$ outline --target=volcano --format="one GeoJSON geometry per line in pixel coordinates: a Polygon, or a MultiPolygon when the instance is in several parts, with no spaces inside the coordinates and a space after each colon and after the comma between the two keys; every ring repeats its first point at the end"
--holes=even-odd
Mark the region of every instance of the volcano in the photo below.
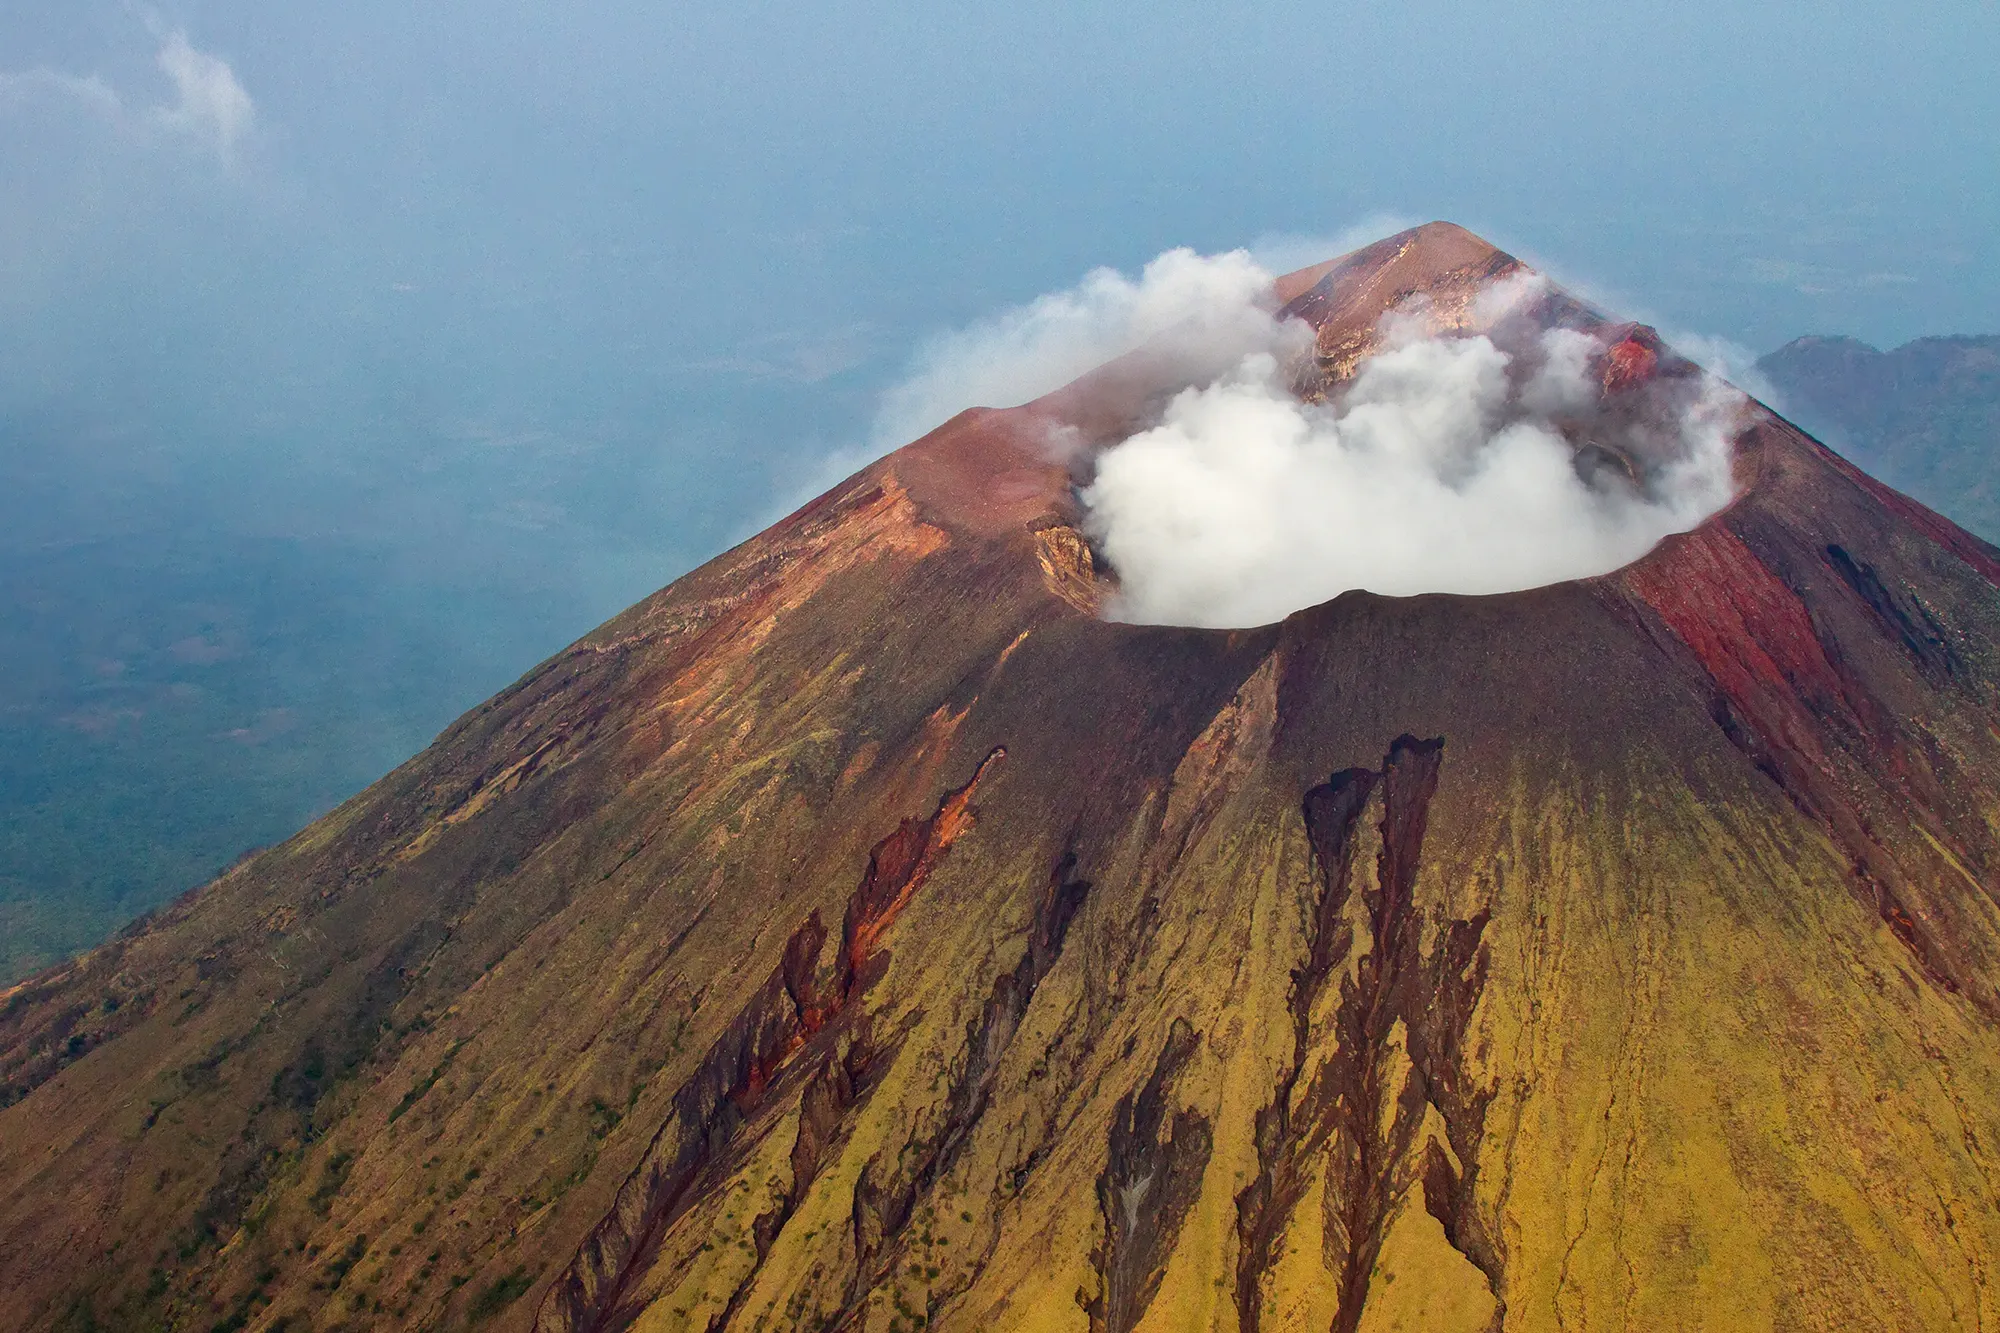
{"type": "MultiPolygon", "coordinates": [[[[457,722],[427,750],[333,813],[90,953],[0,995],[0,1325],[12,1329],[456,1329],[581,1330],[1993,1328],[2000,1305],[2000,552],[1862,474],[1772,412],[1751,406],[1735,436],[1736,499],[1616,573],[1497,596],[1347,594],[1258,629],[1119,624],[1100,614],[1117,588],[1082,528],[1076,466],[1045,447],[1052,424],[1101,445],[1142,424],[1161,387],[1129,357],[1024,408],[967,411],[603,626],[457,722]]],[[[1334,393],[1413,299],[1446,324],[1519,263],[1457,227],[1435,222],[1279,281],[1276,300],[1316,329],[1302,389],[1334,393]]],[[[1645,327],[1619,324],[1552,290],[1536,315],[1597,333],[1604,395],[1691,369],[1645,327]]]]}

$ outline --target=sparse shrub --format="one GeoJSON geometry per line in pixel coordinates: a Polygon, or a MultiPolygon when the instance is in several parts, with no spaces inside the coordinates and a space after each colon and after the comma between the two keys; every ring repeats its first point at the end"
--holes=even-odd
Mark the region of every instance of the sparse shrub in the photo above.
{"type": "Polygon", "coordinates": [[[527,1292],[533,1286],[533,1279],[524,1266],[517,1267],[481,1291],[469,1308],[468,1317],[470,1322],[477,1323],[494,1316],[527,1292]]]}

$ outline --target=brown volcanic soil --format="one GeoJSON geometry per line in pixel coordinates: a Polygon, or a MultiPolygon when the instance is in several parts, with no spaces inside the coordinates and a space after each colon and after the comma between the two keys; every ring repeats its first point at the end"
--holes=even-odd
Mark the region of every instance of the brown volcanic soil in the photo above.
{"type": "MultiPolygon", "coordinates": [[[[1740,500],[1618,574],[1494,598],[1345,596],[1262,629],[1229,632],[1106,624],[1062,469],[1039,446],[1052,418],[1106,438],[1163,387],[1129,359],[1027,409],[967,412],[546,662],[350,804],[93,954],[6,993],[0,1017],[0,1326],[11,1328],[1188,1328],[1989,1327],[2000,1318],[2000,728],[2000,554],[1760,411],[1739,441],[1740,500]]],[[[1456,227],[1433,223],[1304,274],[1283,295],[1319,325],[1318,387],[1349,373],[1383,310],[1426,292],[1440,321],[1512,261],[1456,227]]],[[[1648,331],[1625,328],[1611,381],[1674,368],[1648,331]]],[[[1557,295],[1545,318],[1596,319],[1557,295]]]]}

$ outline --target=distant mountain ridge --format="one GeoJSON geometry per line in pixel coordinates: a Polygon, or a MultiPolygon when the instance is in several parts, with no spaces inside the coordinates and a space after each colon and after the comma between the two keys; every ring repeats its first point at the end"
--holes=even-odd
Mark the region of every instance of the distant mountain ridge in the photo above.
{"type": "Polygon", "coordinates": [[[1924,337],[1885,352],[1849,336],[1801,336],[1759,360],[1756,368],[1780,391],[1787,415],[1875,476],[1991,540],[2000,542],[2000,335],[1924,337]]]}

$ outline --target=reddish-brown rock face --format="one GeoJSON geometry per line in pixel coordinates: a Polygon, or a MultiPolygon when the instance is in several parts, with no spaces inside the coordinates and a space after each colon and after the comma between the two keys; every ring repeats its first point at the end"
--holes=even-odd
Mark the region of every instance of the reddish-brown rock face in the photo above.
{"type": "Polygon", "coordinates": [[[1600,380],[1605,393],[1615,393],[1645,383],[1653,377],[1660,360],[1661,344],[1656,332],[1645,326],[1633,326],[1610,344],[1605,354],[1600,380]]]}
{"type": "MultiPolygon", "coordinates": [[[[0,998],[0,1326],[11,1328],[1013,1329],[1982,1328],[2000,1322],[2000,553],[1870,481],[1761,408],[1739,437],[1735,503],[1616,574],[1496,597],[1344,595],[1257,630],[1114,625],[1095,617],[1110,578],[1079,534],[1073,471],[1044,448],[1052,423],[1090,444],[1119,438],[1170,388],[1138,355],[1022,409],[968,411],[539,666],[346,807],[90,954],[0,998]]],[[[1382,314],[1417,299],[1441,326],[1463,327],[1478,291],[1521,266],[1458,228],[1433,223],[1279,282],[1278,298],[1318,330],[1301,391],[1331,394],[1375,346],[1382,314]]],[[[1617,325],[1550,288],[1530,315],[1597,334],[1607,411],[1696,372],[1642,326],[1617,325]]]]}

